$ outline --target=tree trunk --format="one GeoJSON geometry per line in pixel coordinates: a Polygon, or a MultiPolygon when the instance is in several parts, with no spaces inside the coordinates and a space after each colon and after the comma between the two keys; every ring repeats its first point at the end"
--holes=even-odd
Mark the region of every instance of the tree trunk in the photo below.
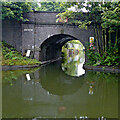
{"type": "Polygon", "coordinates": [[[100,33],[100,29],[99,25],[97,25],[98,33],[98,42],[99,50],[100,54],[102,50],[101,48],[101,44],[100,33]]]}
{"type": "Polygon", "coordinates": [[[98,38],[97,32],[97,28],[95,28],[96,40],[97,48],[97,52],[100,53],[99,49],[98,38]]]}
{"type": "Polygon", "coordinates": [[[106,29],[105,30],[105,51],[106,53],[107,45],[107,40],[106,29]]]}
{"type": "Polygon", "coordinates": [[[116,33],[115,40],[115,47],[117,44],[117,39],[118,33],[118,29],[116,29],[116,33]]]}
{"type": "Polygon", "coordinates": [[[109,30],[109,49],[111,46],[111,32],[109,30]]]}
{"type": "Polygon", "coordinates": [[[104,29],[102,29],[102,42],[103,52],[104,54],[105,49],[104,44],[105,46],[104,41],[104,36],[103,38],[104,33],[104,29]]]}

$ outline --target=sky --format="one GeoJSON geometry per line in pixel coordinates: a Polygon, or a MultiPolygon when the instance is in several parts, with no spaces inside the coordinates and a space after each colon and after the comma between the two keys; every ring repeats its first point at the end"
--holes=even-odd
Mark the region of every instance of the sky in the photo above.
{"type": "MultiPolygon", "coordinates": [[[[74,6],[70,7],[72,8],[68,8],[68,10],[71,10],[75,12],[80,12],[80,11],[84,12],[88,12],[85,7],[84,7],[80,9],[79,9],[77,5],[74,6]]],[[[86,2],[82,5],[87,6],[87,2],[89,2],[87,0],[83,1],[86,2]]]]}

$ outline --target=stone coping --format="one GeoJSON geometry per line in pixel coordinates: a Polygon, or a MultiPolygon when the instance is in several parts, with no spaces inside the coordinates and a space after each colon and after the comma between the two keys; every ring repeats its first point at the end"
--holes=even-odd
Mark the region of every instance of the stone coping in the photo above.
{"type": "Polygon", "coordinates": [[[105,72],[118,73],[120,73],[120,68],[111,66],[112,67],[106,66],[93,66],[89,65],[85,65],[82,67],[86,70],[100,71],[105,72]]]}
{"type": "Polygon", "coordinates": [[[3,71],[10,70],[14,70],[27,69],[38,67],[41,65],[15,65],[11,66],[5,65],[1,67],[3,68],[2,69],[3,71]]]}
{"type": "Polygon", "coordinates": [[[5,71],[10,70],[14,70],[27,69],[38,67],[40,67],[40,66],[48,64],[59,60],[63,58],[60,58],[62,57],[58,58],[54,60],[50,60],[42,62],[40,63],[42,64],[34,65],[16,65],[10,66],[6,65],[2,66],[2,70],[5,71]]]}
{"type": "Polygon", "coordinates": [[[59,57],[59,58],[51,60],[41,62],[41,65],[46,64],[48,64],[62,59],[62,57],[59,57]]]}
{"type": "MultiPolygon", "coordinates": [[[[60,57],[59,59],[46,61],[40,63],[42,64],[38,65],[16,65],[10,66],[6,65],[2,66],[2,70],[4,71],[9,70],[15,70],[24,69],[28,69],[42,66],[42,65],[51,63],[61,59],[60,57]]],[[[82,67],[86,70],[100,71],[105,72],[120,73],[120,68],[111,66],[112,67],[106,66],[97,66],[85,65],[82,67]]]]}

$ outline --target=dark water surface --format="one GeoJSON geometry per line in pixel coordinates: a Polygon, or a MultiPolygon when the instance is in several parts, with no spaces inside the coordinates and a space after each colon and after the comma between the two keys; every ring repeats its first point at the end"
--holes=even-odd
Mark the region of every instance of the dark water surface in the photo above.
{"type": "MultiPolygon", "coordinates": [[[[103,116],[107,118],[118,118],[118,78],[119,74],[115,74],[107,73],[100,72],[86,71],[82,69],[82,74],[78,73],[73,70],[76,76],[70,74],[70,72],[65,72],[69,67],[64,65],[64,63],[61,64],[61,61],[59,61],[36,69],[26,70],[3,71],[3,83],[2,87],[3,89],[2,94],[3,92],[3,118],[59,118],[74,118],[78,117],[79,118],[83,116],[90,118],[97,118],[103,116]]],[[[75,67],[70,67],[73,69],[75,67]]]]}

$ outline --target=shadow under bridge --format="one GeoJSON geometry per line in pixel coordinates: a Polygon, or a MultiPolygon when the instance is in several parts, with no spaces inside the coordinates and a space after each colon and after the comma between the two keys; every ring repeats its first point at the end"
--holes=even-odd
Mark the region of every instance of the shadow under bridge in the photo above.
{"type": "Polygon", "coordinates": [[[70,35],[64,34],[58,34],[54,35],[48,38],[41,44],[40,49],[41,49],[40,53],[39,57],[40,55],[40,61],[45,61],[59,59],[57,58],[61,57],[61,53],[62,47],[66,42],[73,40],[78,40],[78,39],[70,35]]]}

